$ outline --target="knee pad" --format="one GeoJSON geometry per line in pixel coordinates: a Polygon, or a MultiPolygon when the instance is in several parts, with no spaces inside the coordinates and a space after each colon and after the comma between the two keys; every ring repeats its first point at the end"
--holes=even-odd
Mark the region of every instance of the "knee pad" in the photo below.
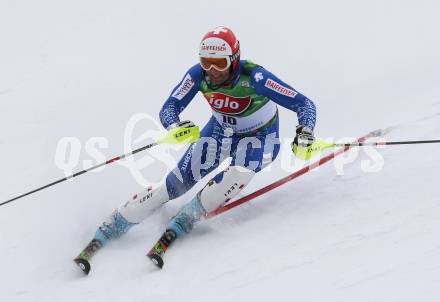
{"type": "Polygon", "coordinates": [[[139,223],[149,215],[152,211],[168,201],[169,201],[169,197],[167,187],[165,182],[157,188],[152,188],[150,187],[143,191],[133,196],[133,198],[121,206],[118,210],[121,215],[127,220],[132,223],[139,223]]]}
{"type": "Polygon", "coordinates": [[[238,166],[231,166],[220,173],[213,178],[208,183],[198,194],[199,199],[201,204],[207,213],[215,210],[234,197],[247,185],[255,174],[254,171],[238,166]]]}

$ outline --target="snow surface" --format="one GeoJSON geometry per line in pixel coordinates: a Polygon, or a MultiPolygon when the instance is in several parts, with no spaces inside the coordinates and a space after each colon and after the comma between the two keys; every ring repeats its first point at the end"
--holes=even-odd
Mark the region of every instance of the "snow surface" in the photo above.
{"type": "MultiPolygon", "coordinates": [[[[107,158],[124,152],[124,130],[130,117],[141,112],[156,117],[163,102],[189,66],[196,62],[199,40],[206,30],[218,25],[227,25],[236,31],[242,46],[242,56],[263,65],[315,101],[318,108],[317,134],[322,137],[354,137],[377,128],[394,126],[386,136],[389,140],[438,139],[440,131],[440,26],[438,1],[243,1],[177,1],[173,2],[125,1],[19,1],[5,0],[0,2],[0,135],[0,202],[64,176],[54,161],[57,144],[64,137],[77,137],[81,143],[80,162],[93,159],[83,149],[90,137],[105,137],[109,147],[101,150],[107,158]]],[[[169,219],[192,194],[165,206],[118,241],[112,243],[93,259],[93,270],[88,277],[83,277],[72,260],[91,238],[96,228],[111,211],[142,188],[126,167],[117,164],[38,193],[0,208],[0,301],[383,301],[438,301],[440,297],[440,233],[439,145],[390,146],[380,151],[384,159],[384,167],[376,173],[364,173],[360,162],[370,158],[361,151],[358,160],[344,167],[344,175],[338,175],[333,164],[327,165],[249,203],[201,224],[183,240],[177,241],[167,255],[164,269],[159,271],[146,259],[145,253],[157,239],[169,219]]],[[[199,95],[182,115],[201,125],[209,119],[209,109],[199,95]]],[[[281,156],[270,172],[259,175],[246,190],[245,194],[287,174],[281,167],[281,156]]],[[[295,114],[281,110],[281,136],[291,138],[296,122],[295,114]]],[[[145,176],[161,178],[165,175],[164,167],[152,165],[142,171],[145,176]]]]}

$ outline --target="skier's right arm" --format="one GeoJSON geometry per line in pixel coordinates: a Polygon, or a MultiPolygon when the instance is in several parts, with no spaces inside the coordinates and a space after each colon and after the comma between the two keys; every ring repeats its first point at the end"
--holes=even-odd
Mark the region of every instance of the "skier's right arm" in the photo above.
{"type": "Polygon", "coordinates": [[[197,64],[190,68],[181,81],[173,90],[171,94],[165,102],[159,114],[160,120],[163,126],[167,129],[174,125],[178,124],[180,122],[179,115],[186,107],[191,101],[199,90],[199,88],[202,78],[202,71],[200,66],[201,65],[197,64]]]}

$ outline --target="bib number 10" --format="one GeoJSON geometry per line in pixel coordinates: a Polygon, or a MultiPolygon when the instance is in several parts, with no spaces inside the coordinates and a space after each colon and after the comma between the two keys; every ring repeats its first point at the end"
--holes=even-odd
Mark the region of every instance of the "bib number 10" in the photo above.
{"type": "Polygon", "coordinates": [[[231,125],[236,125],[237,123],[237,119],[231,116],[222,115],[223,119],[223,122],[226,123],[230,124],[231,125]]]}

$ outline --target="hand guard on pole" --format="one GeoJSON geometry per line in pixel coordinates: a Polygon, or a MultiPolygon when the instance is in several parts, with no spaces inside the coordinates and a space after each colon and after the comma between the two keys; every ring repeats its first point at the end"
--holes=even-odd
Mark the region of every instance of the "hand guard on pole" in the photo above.
{"type": "Polygon", "coordinates": [[[199,127],[194,124],[193,122],[189,121],[180,121],[171,125],[167,128],[168,132],[163,139],[157,141],[158,144],[166,143],[167,144],[187,144],[196,142],[200,137],[200,131],[199,127]]]}

